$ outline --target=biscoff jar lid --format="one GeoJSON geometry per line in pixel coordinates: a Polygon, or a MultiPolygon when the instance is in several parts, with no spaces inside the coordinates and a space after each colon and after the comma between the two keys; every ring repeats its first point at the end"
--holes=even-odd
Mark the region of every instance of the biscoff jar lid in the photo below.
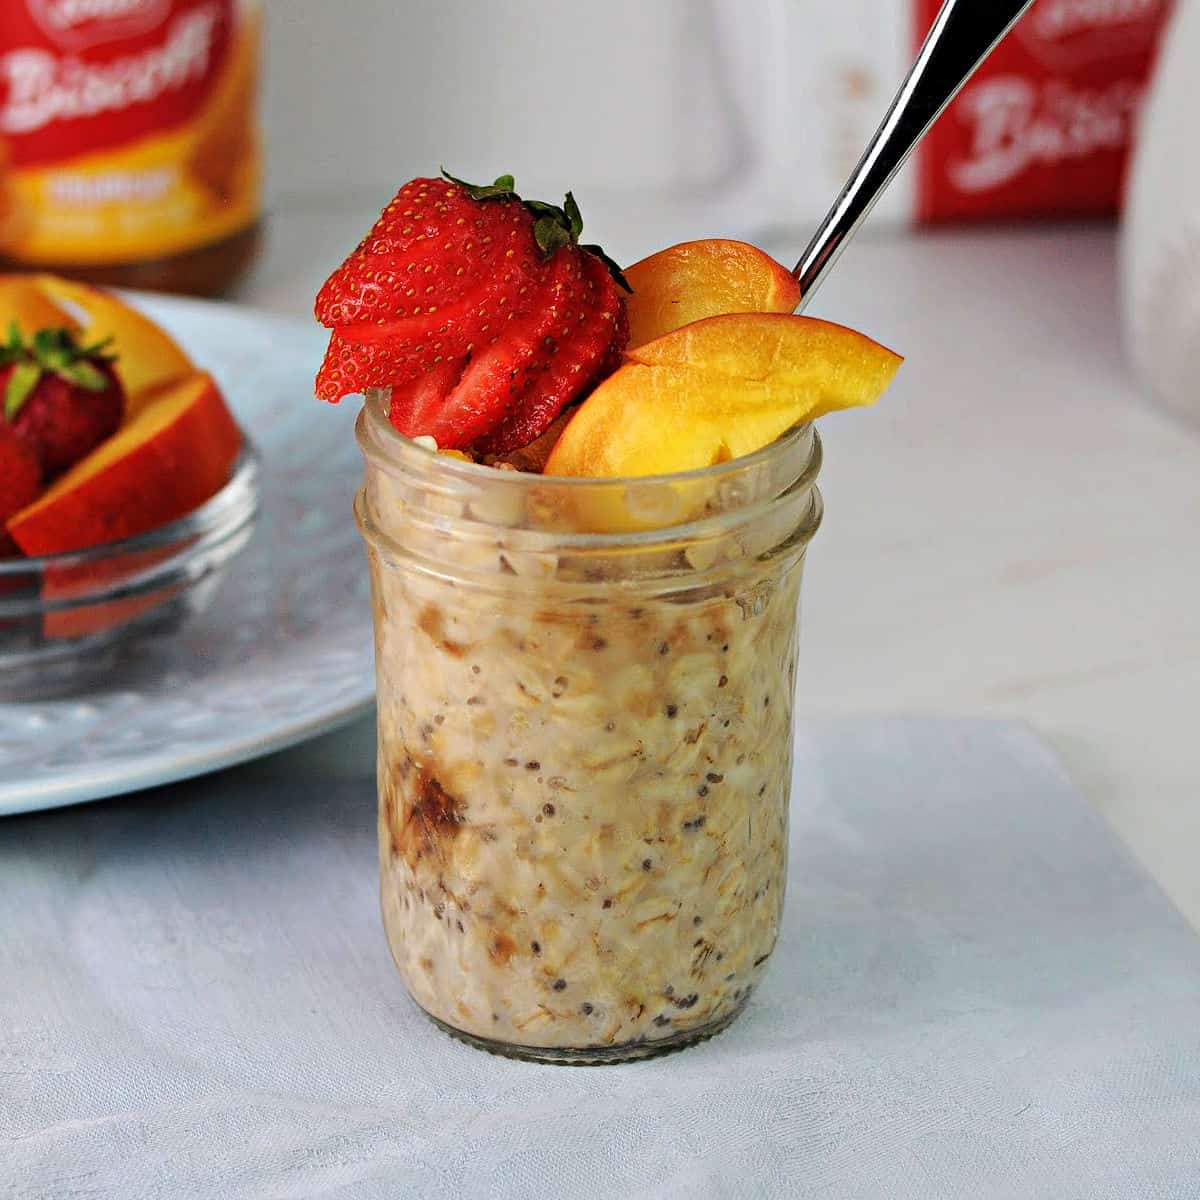
{"type": "Polygon", "coordinates": [[[728,574],[732,566],[802,551],[820,524],[822,505],[815,483],[821,462],[821,442],[812,424],[800,424],[757,452],[696,470],[671,474],[601,479],[553,476],[499,469],[440,453],[397,432],[387,419],[388,390],[370,389],[355,429],[367,464],[366,480],[355,507],[364,538],[381,554],[408,567],[451,578],[476,578],[492,575],[535,575],[567,585],[609,580],[701,583],[709,574],[728,574]]]}

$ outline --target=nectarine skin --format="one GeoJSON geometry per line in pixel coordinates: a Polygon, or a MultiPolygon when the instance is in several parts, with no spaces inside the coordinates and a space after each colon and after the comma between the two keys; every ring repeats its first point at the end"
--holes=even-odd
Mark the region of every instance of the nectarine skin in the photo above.
{"type": "Polygon", "coordinates": [[[54,483],[40,499],[8,520],[8,533],[27,556],[38,556],[85,548],[137,535],[177,519],[204,503],[227,483],[243,439],[211,375],[198,372],[162,391],[114,435],[54,483]]]}
{"type": "Polygon", "coordinates": [[[629,348],[635,348],[693,322],[718,315],[747,312],[792,313],[801,298],[796,278],[781,264],[749,243],[725,239],[707,239],[678,244],[645,258],[624,272],[634,292],[626,300],[630,331],[629,348]]]}
{"type": "Polygon", "coordinates": [[[853,330],[823,321],[792,315],[755,313],[722,315],[696,322],[626,353],[626,362],[585,400],[565,430],[546,464],[545,474],[584,477],[644,476],[693,470],[744,456],[769,444],[793,426],[838,409],[873,404],[886,389],[902,362],[898,355],[853,330]]]}

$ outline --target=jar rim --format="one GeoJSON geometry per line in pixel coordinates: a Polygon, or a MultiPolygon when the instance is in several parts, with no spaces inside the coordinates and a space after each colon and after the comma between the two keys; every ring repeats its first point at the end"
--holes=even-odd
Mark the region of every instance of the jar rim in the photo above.
{"type": "Polygon", "coordinates": [[[687,471],[639,475],[595,477],[567,476],[515,471],[499,471],[494,467],[440,453],[401,434],[388,420],[386,401],[390,390],[371,388],[366,391],[357,430],[358,441],[365,456],[384,468],[393,467],[403,470],[419,468],[423,474],[433,467],[447,478],[471,482],[503,483],[517,487],[539,488],[549,485],[567,490],[622,486],[644,488],[700,482],[716,483],[783,457],[808,438],[812,429],[811,421],[797,424],[767,445],[746,455],[687,471]]]}
{"type": "Polygon", "coordinates": [[[822,505],[815,483],[822,459],[820,440],[812,423],[797,426],[763,449],[704,469],[653,476],[577,478],[501,470],[441,454],[400,435],[387,421],[385,397],[370,396],[356,422],[356,434],[367,462],[367,479],[355,508],[365,539],[410,559],[423,558],[435,571],[450,539],[461,545],[533,554],[568,554],[581,563],[615,555],[629,558],[689,546],[699,553],[734,541],[758,543],[765,536],[774,536],[773,545],[806,544],[820,523],[822,505]]]}

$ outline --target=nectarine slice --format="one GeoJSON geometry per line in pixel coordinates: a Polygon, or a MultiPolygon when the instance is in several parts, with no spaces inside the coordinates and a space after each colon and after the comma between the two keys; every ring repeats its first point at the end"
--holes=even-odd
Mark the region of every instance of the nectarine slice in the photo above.
{"type": "Polygon", "coordinates": [[[633,291],[626,301],[630,330],[630,348],[637,347],[695,321],[722,314],[746,312],[792,313],[801,298],[796,280],[784,266],[754,246],[735,240],[707,239],[677,244],[644,259],[624,271],[633,291]]]}
{"type": "Polygon", "coordinates": [[[902,358],[863,335],[839,325],[800,316],[756,313],[717,316],[690,325],[626,353],[626,363],[596,388],[575,413],[546,463],[546,475],[613,477],[673,473],[710,466],[763,448],[796,424],[835,410],[874,403],[890,384],[902,358]]]}
{"type": "Polygon", "coordinates": [[[193,373],[195,368],[191,360],[171,337],[153,321],[114,295],[99,288],[47,274],[35,276],[37,286],[52,301],[69,310],[72,306],[82,313],[80,336],[87,344],[113,338],[112,350],[117,356],[115,370],[126,392],[127,419],[135,415],[162,388],[193,373]]]}
{"type": "Polygon", "coordinates": [[[8,520],[8,533],[26,555],[39,556],[89,547],[142,533],[185,515],[215,494],[228,481],[243,438],[211,375],[197,372],[159,392],[116,433],[56,481],[40,499],[8,520]]]}
{"type": "Polygon", "coordinates": [[[6,340],[11,325],[15,323],[27,340],[42,328],[67,328],[76,333],[80,327],[78,320],[59,305],[39,284],[40,276],[27,274],[0,275],[0,332],[6,340]]]}

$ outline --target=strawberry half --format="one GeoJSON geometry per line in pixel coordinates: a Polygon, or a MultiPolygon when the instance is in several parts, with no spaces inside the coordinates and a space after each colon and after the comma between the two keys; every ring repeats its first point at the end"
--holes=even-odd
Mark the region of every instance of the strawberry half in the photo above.
{"type": "Polygon", "coordinates": [[[6,520],[33,502],[42,492],[43,473],[40,461],[34,453],[6,422],[0,420],[0,560],[20,553],[4,531],[6,520]]]}
{"type": "Polygon", "coordinates": [[[333,331],[316,383],[317,396],[332,401],[372,386],[392,389],[390,419],[406,436],[432,435],[445,449],[487,444],[502,426],[505,445],[525,444],[538,436],[566,404],[596,379],[603,364],[615,365],[627,338],[623,301],[613,280],[625,281],[599,248],[578,245],[583,220],[569,192],[562,208],[519,199],[510,175],[482,188],[448,177],[415,180],[404,185],[354,252],[326,281],[316,299],[316,318],[333,331]]]}
{"type": "Polygon", "coordinates": [[[5,421],[39,461],[46,483],[63,473],[118,430],[125,410],[124,390],[113,369],[115,357],[107,351],[107,342],[82,347],[68,328],[42,328],[27,342],[14,322],[7,343],[0,346],[0,403],[5,421]]]}

